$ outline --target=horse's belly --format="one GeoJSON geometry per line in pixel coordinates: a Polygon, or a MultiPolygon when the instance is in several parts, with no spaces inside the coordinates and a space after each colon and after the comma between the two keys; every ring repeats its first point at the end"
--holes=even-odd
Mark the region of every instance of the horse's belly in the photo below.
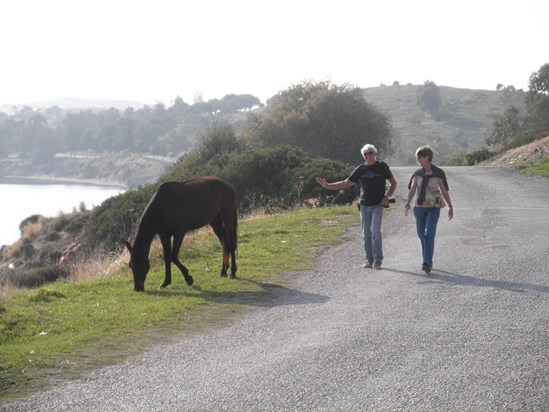
{"type": "Polygon", "coordinates": [[[215,215],[211,216],[206,216],[198,214],[197,215],[189,214],[182,215],[178,214],[167,214],[162,219],[159,226],[159,231],[171,233],[184,232],[198,229],[207,225],[215,218],[215,215]]]}

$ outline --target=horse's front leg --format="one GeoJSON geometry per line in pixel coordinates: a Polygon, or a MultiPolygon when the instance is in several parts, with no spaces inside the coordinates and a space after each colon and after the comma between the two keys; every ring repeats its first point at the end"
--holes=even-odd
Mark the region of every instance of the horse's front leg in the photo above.
{"type": "Polygon", "coordinates": [[[180,234],[176,234],[174,237],[173,245],[171,253],[171,260],[180,270],[183,275],[186,282],[189,287],[193,284],[193,277],[189,275],[189,270],[178,260],[179,251],[183,241],[185,233],[180,234]]]}
{"type": "Polygon", "coordinates": [[[171,284],[171,235],[160,235],[161,243],[162,243],[164,260],[165,266],[165,277],[164,282],[160,286],[160,288],[164,288],[171,284]]]}

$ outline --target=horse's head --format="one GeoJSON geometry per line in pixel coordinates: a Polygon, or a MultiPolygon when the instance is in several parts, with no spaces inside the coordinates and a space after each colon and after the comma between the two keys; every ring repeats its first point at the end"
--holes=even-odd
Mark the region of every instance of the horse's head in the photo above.
{"type": "Polygon", "coordinates": [[[130,253],[130,257],[129,266],[132,271],[134,279],[134,291],[144,291],[144,285],[147,274],[150,268],[150,265],[148,257],[146,254],[140,254],[135,252],[130,243],[126,241],[125,244],[127,248],[130,253]]]}

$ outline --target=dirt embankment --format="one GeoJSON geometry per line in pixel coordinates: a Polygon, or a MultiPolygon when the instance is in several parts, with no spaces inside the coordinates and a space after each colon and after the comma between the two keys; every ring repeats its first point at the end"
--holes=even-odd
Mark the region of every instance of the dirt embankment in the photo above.
{"type": "Polygon", "coordinates": [[[549,157],[549,135],[539,140],[537,140],[531,143],[508,151],[502,154],[485,161],[479,163],[480,165],[491,166],[503,166],[522,167],[531,165],[543,158],[549,157]]]}

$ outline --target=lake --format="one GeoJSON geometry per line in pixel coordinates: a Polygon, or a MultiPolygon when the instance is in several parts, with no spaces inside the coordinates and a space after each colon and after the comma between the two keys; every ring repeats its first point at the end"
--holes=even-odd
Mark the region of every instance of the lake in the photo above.
{"type": "Polygon", "coordinates": [[[43,183],[39,181],[30,180],[23,182],[19,180],[11,182],[5,179],[0,184],[1,211],[0,216],[0,246],[12,244],[20,238],[19,225],[23,219],[34,214],[38,214],[48,217],[58,216],[60,212],[71,213],[74,208],[78,209],[82,201],[88,210],[99,205],[106,199],[125,191],[125,188],[118,187],[78,184],[61,184],[43,183]]]}

